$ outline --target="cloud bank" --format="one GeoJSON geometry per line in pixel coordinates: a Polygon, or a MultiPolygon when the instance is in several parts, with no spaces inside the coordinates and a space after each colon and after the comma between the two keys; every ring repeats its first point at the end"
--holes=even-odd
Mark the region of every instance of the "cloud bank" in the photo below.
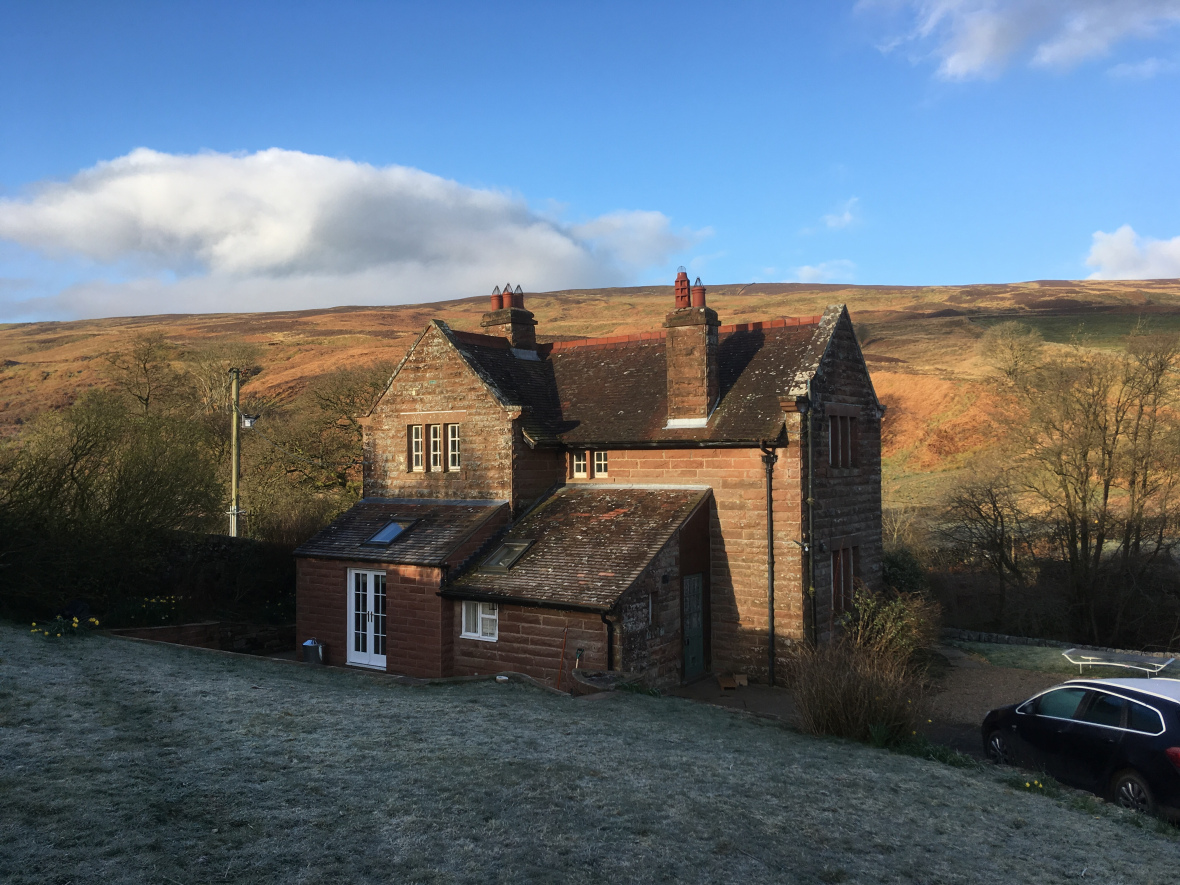
{"type": "Polygon", "coordinates": [[[900,33],[881,46],[884,51],[902,50],[916,60],[930,57],[938,62],[937,75],[942,79],[956,81],[997,76],[1015,57],[1023,57],[1031,66],[1061,70],[1107,54],[1118,42],[1156,37],[1180,22],[1180,0],[859,0],[858,11],[884,10],[902,11],[906,22],[900,33]]]}
{"type": "Polygon", "coordinates": [[[143,148],[83,171],[64,182],[40,184],[27,199],[0,199],[0,238],[59,261],[92,263],[105,269],[118,268],[123,281],[101,282],[98,274],[46,297],[0,307],[10,315],[20,310],[81,317],[125,314],[294,309],[334,305],[435,301],[480,294],[509,279],[532,291],[618,284],[690,247],[709,231],[674,231],[667,216],[653,211],[617,211],[580,224],[567,224],[532,210],[522,198],[501,191],[473,188],[410,167],[370,165],[276,148],[251,154],[206,153],[176,156],[143,148]]]}
{"type": "Polygon", "coordinates": [[[1180,236],[1167,240],[1158,240],[1139,236],[1130,225],[1124,225],[1113,233],[1094,232],[1091,249],[1086,261],[1087,266],[1095,268],[1089,279],[1119,280],[1124,279],[1163,279],[1180,278],[1180,236]]]}

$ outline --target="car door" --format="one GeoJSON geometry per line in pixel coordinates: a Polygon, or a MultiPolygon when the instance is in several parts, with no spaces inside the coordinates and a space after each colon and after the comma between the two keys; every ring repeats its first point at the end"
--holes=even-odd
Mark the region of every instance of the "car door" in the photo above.
{"type": "Polygon", "coordinates": [[[1078,687],[1061,687],[1049,691],[1025,703],[1017,710],[1016,723],[1017,736],[1022,746],[1022,755],[1027,764],[1042,769],[1057,779],[1064,780],[1069,777],[1067,757],[1063,742],[1065,734],[1086,697],[1087,689],[1078,687]]]}
{"type": "Polygon", "coordinates": [[[1077,714],[1063,732],[1061,743],[1063,782],[1089,790],[1102,790],[1124,735],[1127,702],[1124,698],[1099,690],[1090,690],[1079,708],[1077,714]]]}

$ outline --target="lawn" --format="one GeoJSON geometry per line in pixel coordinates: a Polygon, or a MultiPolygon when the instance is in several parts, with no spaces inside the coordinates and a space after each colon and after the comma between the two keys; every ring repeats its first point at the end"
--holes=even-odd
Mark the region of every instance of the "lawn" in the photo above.
{"type": "Polygon", "coordinates": [[[575,700],[516,683],[481,682],[409,687],[381,677],[96,636],[71,641],[32,636],[25,628],[0,623],[0,880],[9,883],[102,883],[627,882],[863,882],[986,883],[1087,881],[1153,883],[1175,882],[1180,846],[1171,829],[1092,802],[1027,794],[1011,773],[956,768],[842,742],[807,738],[772,723],[681,700],[624,694],[601,700],[575,700]]]}

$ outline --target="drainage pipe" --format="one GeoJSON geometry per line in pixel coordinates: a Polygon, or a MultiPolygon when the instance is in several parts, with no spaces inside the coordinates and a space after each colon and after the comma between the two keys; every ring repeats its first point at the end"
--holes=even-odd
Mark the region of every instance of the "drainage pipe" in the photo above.
{"type": "Polygon", "coordinates": [[[768,627],[768,684],[774,687],[776,657],[774,583],[774,555],[773,500],[773,469],[778,457],[774,449],[763,441],[760,445],[766,475],[767,561],[768,627]]]}
{"type": "Polygon", "coordinates": [[[815,502],[813,493],[814,473],[813,420],[814,403],[812,398],[811,379],[807,380],[807,408],[806,419],[808,446],[808,482],[806,503],[807,507],[807,569],[808,591],[810,598],[811,622],[811,640],[813,647],[818,641],[818,633],[816,592],[814,584],[815,567],[814,518],[814,506],[815,502]]]}

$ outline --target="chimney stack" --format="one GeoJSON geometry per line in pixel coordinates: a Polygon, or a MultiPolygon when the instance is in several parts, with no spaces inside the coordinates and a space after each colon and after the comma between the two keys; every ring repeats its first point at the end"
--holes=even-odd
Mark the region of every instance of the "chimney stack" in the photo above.
{"type": "Polygon", "coordinates": [[[487,334],[508,337],[511,347],[524,350],[536,350],[535,328],[536,324],[533,314],[524,308],[524,293],[519,285],[513,290],[511,283],[506,283],[502,292],[498,286],[493,291],[491,298],[491,310],[483,315],[481,323],[487,334]]]}
{"type": "Polygon", "coordinates": [[[675,283],[675,309],[667,315],[664,326],[667,330],[666,346],[668,427],[704,427],[719,400],[718,339],[719,320],[716,312],[705,304],[705,288],[698,277],[694,285],[690,287],[687,273],[680,267],[675,283]]]}
{"type": "Polygon", "coordinates": [[[678,268],[678,273],[675,282],[675,309],[679,309],[690,307],[690,288],[688,276],[685,268],[682,266],[678,268]]]}

